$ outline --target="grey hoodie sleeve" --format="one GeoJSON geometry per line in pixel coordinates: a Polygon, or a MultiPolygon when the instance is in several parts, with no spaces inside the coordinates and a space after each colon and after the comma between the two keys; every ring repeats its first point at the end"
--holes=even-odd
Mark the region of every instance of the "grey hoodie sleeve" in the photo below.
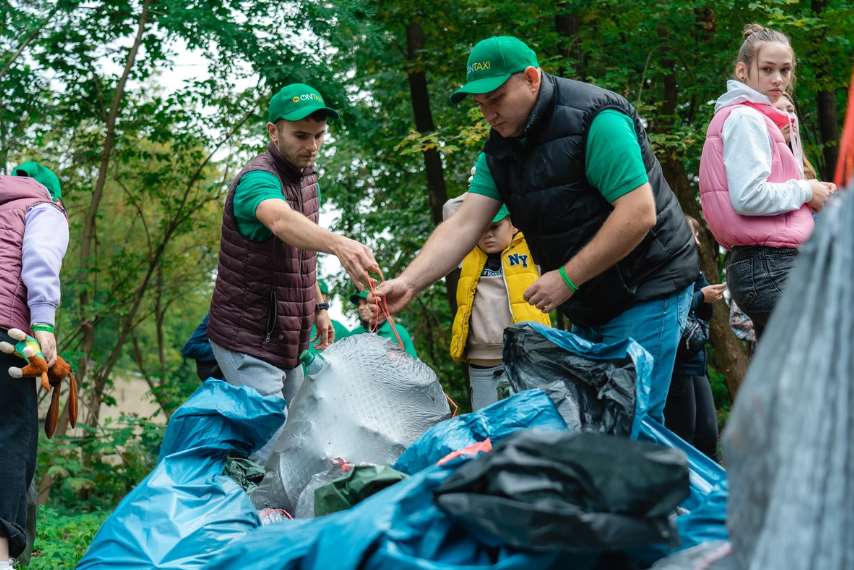
{"type": "Polygon", "coordinates": [[[804,180],[794,179],[779,183],[767,182],[771,173],[772,157],[771,144],[764,117],[757,111],[746,106],[732,111],[724,125],[722,134],[723,144],[723,157],[731,202],[735,211],[742,215],[765,216],[777,215],[796,210],[813,197],[809,184],[804,180]]]}
{"type": "Polygon", "coordinates": [[[31,323],[55,324],[55,312],[60,302],[60,269],[69,241],[69,230],[66,217],[52,204],[44,203],[32,207],[26,215],[22,249],[22,281],[27,288],[28,304],[31,314],[31,323]]]}

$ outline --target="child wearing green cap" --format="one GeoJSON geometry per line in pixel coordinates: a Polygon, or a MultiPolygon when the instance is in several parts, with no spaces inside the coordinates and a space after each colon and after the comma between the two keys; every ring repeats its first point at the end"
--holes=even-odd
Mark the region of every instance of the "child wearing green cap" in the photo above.
{"type": "MultiPolygon", "coordinates": [[[[367,333],[371,331],[371,321],[373,317],[371,305],[367,302],[369,291],[366,289],[361,291],[353,293],[350,297],[350,301],[356,305],[360,321],[360,325],[350,331],[349,335],[354,335],[367,333]]],[[[407,353],[416,358],[418,355],[407,328],[399,322],[395,322],[395,326],[396,330],[403,344],[403,348],[407,353]]],[[[379,336],[387,339],[397,346],[397,339],[384,315],[380,314],[378,317],[378,326],[376,332],[379,336]]]]}
{"type": "MultiPolygon", "coordinates": [[[[534,262],[523,234],[514,227],[506,207],[502,206],[471,252],[464,258],[456,291],[457,309],[453,324],[450,354],[454,360],[468,363],[472,410],[477,410],[489,405],[510,392],[503,361],[503,334],[506,327],[522,321],[534,321],[550,326],[550,317],[523,299],[524,291],[540,277],[539,269],[534,262]]],[[[464,200],[463,196],[447,201],[443,209],[444,220],[449,219],[464,200]]]]}

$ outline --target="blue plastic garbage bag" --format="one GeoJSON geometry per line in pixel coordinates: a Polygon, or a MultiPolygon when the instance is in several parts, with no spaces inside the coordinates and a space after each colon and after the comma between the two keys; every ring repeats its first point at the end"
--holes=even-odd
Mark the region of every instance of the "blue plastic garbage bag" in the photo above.
{"type": "Polygon", "coordinates": [[[650,385],[653,362],[648,352],[632,339],[612,344],[590,342],[570,332],[552,328],[536,323],[524,322],[505,329],[503,357],[511,385],[516,391],[533,388],[542,388],[552,400],[571,431],[597,431],[613,435],[629,435],[636,437],[649,406],[650,385]]]}
{"type": "Polygon", "coordinates": [[[409,474],[413,474],[435,464],[448,454],[472,444],[490,438],[494,446],[520,429],[535,428],[557,431],[565,431],[566,424],[547,395],[540,389],[523,391],[503,400],[494,403],[480,410],[443,421],[430,428],[406,449],[393,466],[396,470],[409,474]]]}
{"type": "Polygon", "coordinates": [[[642,424],[639,438],[682,451],[688,459],[689,469],[690,495],[680,505],[683,512],[675,521],[681,543],[675,549],[653,548],[657,554],[653,559],[673,552],[690,548],[712,541],[727,541],[729,537],[726,525],[726,515],[728,492],[726,471],[718,464],[652,418],[646,418],[642,424]]]}
{"type": "Polygon", "coordinates": [[[524,552],[510,548],[489,546],[480,542],[436,505],[432,492],[469,458],[459,458],[441,466],[433,466],[374,495],[350,509],[323,517],[304,521],[286,521],[257,529],[232,542],[210,565],[211,569],[229,570],[235,568],[243,570],[297,569],[306,570],[401,570],[410,569],[429,570],[491,568],[502,570],[523,570],[557,568],[587,569],[588,560],[578,560],[578,564],[570,564],[566,554],[524,552]]]}
{"type": "Polygon", "coordinates": [[[209,379],[173,415],[167,428],[158,465],[120,504],[98,532],[78,568],[167,568],[182,569],[207,567],[209,563],[228,543],[260,525],[259,517],[249,497],[235,481],[222,473],[227,456],[248,456],[269,440],[285,419],[283,398],[275,396],[264,397],[252,388],[235,386],[220,380],[209,379]]]}

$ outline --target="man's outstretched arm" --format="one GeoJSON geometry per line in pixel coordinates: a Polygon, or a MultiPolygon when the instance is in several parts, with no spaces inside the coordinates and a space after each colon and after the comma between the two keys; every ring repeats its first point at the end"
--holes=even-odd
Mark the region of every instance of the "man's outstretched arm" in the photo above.
{"type": "Polygon", "coordinates": [[[379,267],[370,248],[356,241],[339,234],[335,234],[313,222],[302,214],[294,210],[283,199],[269,199],[261,201],[256,210],[256,218],[277,237],[289,245],[299,248],[333,254],[337,257],[357,287],[362,289],[368,286],[369,273],[379,274],[379,267]]]}
{"type": "Polygon", "coordinates": [[[446,275],[459,264],[466,255],[471,251],[501,205],[500,201],[477,194],[469,193],[453,217],[439,225],[431,234],[421,251],[400,276],[382,284],[377,293],[385,299],[391,312],[398,313],[421,291],[446,275]]]}

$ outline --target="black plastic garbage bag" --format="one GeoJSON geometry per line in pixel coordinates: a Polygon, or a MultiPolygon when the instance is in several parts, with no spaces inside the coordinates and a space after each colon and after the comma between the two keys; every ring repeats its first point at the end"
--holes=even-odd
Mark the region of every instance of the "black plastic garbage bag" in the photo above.
{"type": "Polygon", "coordinates": [[[728,521],[734,557],[742,569],[808,569],[837,570],[854,568],[854,446],[851,439],[854,432],[854,199],[849,188],[839,199],[831,199],[817,219],[816,229],[808,243],[803,246],[787,278],[784,293],[772,315],[737,398],[723,437],[724,458],[728,467],[730,494],[728,521]]]}
{"type": "Polygon", "coordinates": [[[484,454],[462,466],[435,491],[437,504],[482,540],[519,548],[539,550],[614,550],[658,542],[672,542],[676,537],[676,530],[669,516],[688,494],[689,476],[684,453],[650,443],[593,433],[572,433],[529,430],[514,435],[490,454],[484,454]]]}
{"type": "Polygon", "coordinates": [[[649,386],[645,384],[636,385],[639,379],[648,379],[650,374],[640,373],[651,367],[651,358],[638,344],[630,340],[612,345],[591,343],[573,334],[531,323],[521,323],[505,329],[503,357],[511,385],[517,391],[540,387],[550,396],[570,431],[593,431],[616,435],[636,434],[648,401],[649,386]],[[639,372],[638,366],[645,368],[639,372]]]}

